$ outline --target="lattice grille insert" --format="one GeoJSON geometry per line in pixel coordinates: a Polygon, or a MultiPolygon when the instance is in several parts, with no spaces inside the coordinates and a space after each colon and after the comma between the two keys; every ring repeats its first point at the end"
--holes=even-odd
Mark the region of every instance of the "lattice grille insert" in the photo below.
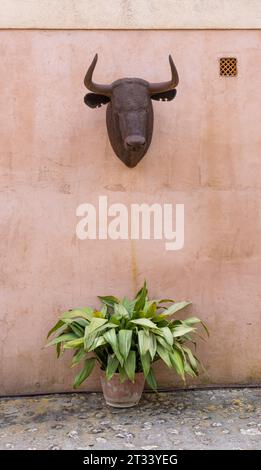
{"type": "Polygon", "coordinates": [[[220,76],[228,76],[233,77],[237,76],[238,71],[237,70],[237,59],[234,57],[222,57],[224,58],[220,58],[220,76]]]}

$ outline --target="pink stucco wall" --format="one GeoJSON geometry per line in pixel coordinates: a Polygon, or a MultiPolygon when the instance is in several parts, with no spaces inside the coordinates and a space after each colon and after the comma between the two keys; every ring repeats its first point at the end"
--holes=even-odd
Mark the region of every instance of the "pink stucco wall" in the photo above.
{"type": "MultiPolygon", "coordinates": [[[[0,354],[0,393],[9,394],[69,390],[74,371],[68,368],[69,356],[56,361],[54,350],[44,348],[46,333],[61,310],[80,305],[95,304],[97,294],[133,294],[146,276],[152,295],[192,300],[191,313],[200,315],[209,325],[211,339],[200,344],[199,353],[210,376],[202,375],[196,384],[257,383],[261,378],[261,356],[260,343],[261,321],[261,215],[261,159],[260,31],[105,31],[1,31],[0,36],[0,74],[1,238],[0,296],[1,302],[0,354]],[[103,83],[124,76],[139,76],[152,81],[169,79],[168,52],[172,53],[180,75],[177,98],[171,103],[154,103],[155,125],[152,145],[147,155],[135,169],[128,169],[115,156],[109,144],[105,124],[105,108],[92,110],[83,104],[84,89],[83,76],[96,50],[100,56],[94,78],[103,83]],[[110,203],[156,202],[185,204],[185,245],[182,251],[166,252],[163,241],[120,241],[104,240],[80,241],[75,237],[76,207],[83,202],[97,203],[98,195],[107,195],[110,203]],[[225,55],[238,57],[239,73],[237,78],[219,78],[218,58],[225,55]]],[[[162,365],[156,368],[161,386],[171,387],[178,383],[162,365]]],[[[91,377],[82,389],[94,389],[99,386],[96,375],[91,377]]]]}

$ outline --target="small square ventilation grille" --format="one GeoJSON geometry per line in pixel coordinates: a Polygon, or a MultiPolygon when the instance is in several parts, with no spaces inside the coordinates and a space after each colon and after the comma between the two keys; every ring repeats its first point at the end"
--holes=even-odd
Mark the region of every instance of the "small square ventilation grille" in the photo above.
{"type": "Polygon", "coordinates": [[[237,59],[234,57],[222,57],[219,62],[220,76],[224,76],[233,77],[237,76],[237,59]]]}

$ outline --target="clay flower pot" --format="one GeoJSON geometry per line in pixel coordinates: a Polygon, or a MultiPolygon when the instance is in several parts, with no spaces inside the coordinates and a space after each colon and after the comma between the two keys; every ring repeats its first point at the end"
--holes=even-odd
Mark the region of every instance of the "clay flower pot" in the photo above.
{"type": "Polygon", "coordinates": [[[134,383],[129,380],[125,380],[122,384],[119,378],[119,374],[114,374],[111,380],[108,381],[104,371],[100,369],[100,378],[103,392],[105,400],[107,405],[114,407],[124,408],[125,407],[131,407],[137,405],[141,397],[143,391],[145,380],[143,373],[136,373],[134,383]]]}

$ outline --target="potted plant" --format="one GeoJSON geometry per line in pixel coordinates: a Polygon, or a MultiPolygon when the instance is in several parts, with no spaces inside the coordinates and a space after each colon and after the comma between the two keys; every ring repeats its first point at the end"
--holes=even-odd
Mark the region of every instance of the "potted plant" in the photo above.
{"type": "Polygon", "coordinates": [[[187,343],[192,342],[191,334],[195,333],[197,324],[201,323],[207,332],[206,327],[198,317],[191,317],[184,320],[172,319],[173,315],[191,303],[186,301],[179,302],[169,299],[157,300],[153,299],[149,300],[146,280],[143,286],[132,301],[125,297],[121,300],[113,296],[98,297],[102,303],[101,310],[95,310],[89,307],[75,309],[64,312],[59,320],[49,332],[48,337],[54,333],[56,337],[46,345],[56,345],[57,357],[65,350],[71,349],[75,351],[72,360],[72,366],[76,366],[80,361],[84,363],[82,370],[76,375],[74,382],[74,388],[78,388],[91,373],[97,360],[99,364],[101,383],[106,403],[111,406],[120,407],[128,407],[136,405],[139,401],[144,387],[145,378],[152,390],[157,390],[157,384],[151,365],[158,360],[162,360],[170,369],[174,369],[185,382],[185,375],[198,376],[200,362],[187,343]]]}

